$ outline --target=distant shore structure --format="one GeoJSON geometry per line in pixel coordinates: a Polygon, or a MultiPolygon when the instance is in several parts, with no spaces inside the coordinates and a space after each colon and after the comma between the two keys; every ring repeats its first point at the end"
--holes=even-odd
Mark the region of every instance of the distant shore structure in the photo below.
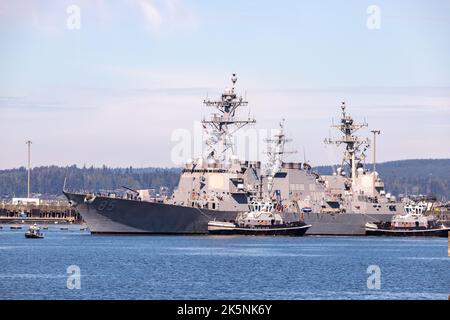
{"type": "Polygon", "coordinates": [[[12,198],[12,204],[15,205],[40,205],[41,202],[39,198],[21,198],[16,197],[12,198]]]}
{"type": "Polygon", "coordinates": [[[13,198],[12,201],[0,201],[0,224],[19,224],[23,223],[28,224],[38,223],[36,224],[73,223],[82,223],[82,219],[79,213],[75,209],[71,208],[66,200],[53,200],[33,199],[36,201],[29,201],[33,198],[13,198]]]}
{"type": "Polygon", "coordinates": [[[30,188],[31,170],[31,146],[32,142],[31,140],[27,140],[26,142],[28,151],[28,171],[27,188],[27,198],[30,198],[30,188]]]}
{"type": "Polygon", "coordinates": [[[13,199],[13,203],[18,204],[25,204],[23,205],[30,204],[39,205],[41,199],[37,198],[32,198],[31,195],[31,147],[32,141],[27,139],[26,143],[27,147],[27,166],[28,164],[27,173],[27,198],[15,198],[13,199]]]}
{"type": "Polygon", "coordinates": [[[373,174],[373,185],[375,185],[376,179],[376,136],[379,135],[380,135],[381,131],[379,130],[371,130],[371,131],[373,134],[373,174]]]}

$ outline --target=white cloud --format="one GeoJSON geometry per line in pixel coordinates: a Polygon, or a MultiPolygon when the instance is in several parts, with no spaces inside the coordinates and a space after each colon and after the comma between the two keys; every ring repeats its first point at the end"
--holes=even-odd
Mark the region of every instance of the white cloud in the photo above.
{"type": "Polygon", "coordinates": [[[137,7],[138,7],[149,31],[153,32],[157,32],[169,30],[179,31],[182,30],[187,30],[195,28],[199,23],[199,17],[190,6],[186,5],[186,2],[181,0],[136,0],[137,7]]]}
{"type": "Polygon", "coordinates": [[[136,0],[132,1],[126,0],[111,1],[99,0],[79,0],[75,1],[69,0],[43,2],[28,0],[16,0],[14,1],[0,1],[0,28],[8,29],[16,25],[29,28],[42,33],[53,34],[60,34],[66,32],[67,6],[74,4],[80,7],[82,24],[91,27],[98,25],[107,26],[120,26],[124,23],[129,23],[128,17],[140,28],[144,27],[152,33],[158,33],[162,31],[180,31],[191,30],[197,27],[199,23],[198,15],[193,8],[181,0],[136,0]]]}
{"type": "Polygon", "coordinates": [[[143,0],[138,0],[138,5],[142,11],[143,14],[145,18],[146,24],[150,30],[158,30],[162,22],[162,18],[160,13],[158,9],[149,1],[143,0]]]}

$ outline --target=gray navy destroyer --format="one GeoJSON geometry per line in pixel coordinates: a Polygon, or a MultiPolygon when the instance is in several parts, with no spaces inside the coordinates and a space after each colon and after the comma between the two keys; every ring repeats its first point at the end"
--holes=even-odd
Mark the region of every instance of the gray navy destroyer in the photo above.
{"type": "Polygon", "coordinates": [[[171,196],[160,199],[151,198],[147,190],[128,190],[124,195],[70,192],[64,188],[64,193],[72,206],[77,208],[92,233],[127,234],[207,234],[210,222],[231,222],[248,210],[252,203],[260,199],[272,203],[276,212],[286,224],[303,222],[311,226],[305,234],[324,235],[365,235],[365,224],[388,220],[404,206],[384,190],[384,184],[375,170],[370,171],[365,168],[365,151],[369,146],[369,140],[358,137],[355,132],[368,124],[357,124],[346,111],[346,105],[342,104],[342,115],[340,124],[335,126],[343,135],[338,141],[329,139],[325,142],[345,146],[342,164],[333,175],[318,175],[307,162],[285,162],[285,144],[288,140],[284,133],[284,121],[280,122],[280,126],[274,137],[268,141],[267,163],[262,166],[260,161],[240,161],[235,155],[233,135],[240,129],[256,122],[250,118],[242,119],[237,116],[241,106],[247,105],[247,101],[237,94],[235,87],[237,76],[232,74],[232,87],[225,89],[219,100],[204,100],[204,105],[215,109],[210,119],[201,121],[206,138],[207,155],[194,160],[188,160],[182,169],[179,183],[171,196]]]}

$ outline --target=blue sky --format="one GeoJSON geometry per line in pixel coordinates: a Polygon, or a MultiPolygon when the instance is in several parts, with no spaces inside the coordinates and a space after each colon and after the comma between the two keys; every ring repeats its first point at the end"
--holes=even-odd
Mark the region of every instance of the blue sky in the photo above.
{"type": "Polygon", "coordinates": [[[201,103],[206,94],[213,96],[227,86],[231,72],[238,73],[238,90],[247,93],[251,112],[258,122],[254,129],[273,128],[281,118],[286,118],[288,134],[294,139],[291,148],[306,151],[308,159],[315,164],[329,164],[339,160],[339,153],[324,146],[323,139],[328,136],[331,119],[338,117],[340,101],[346,100],[350,111],[358,120],[366,119],[370,127],[382,130],[378,147],[379,161],[413,158],[450,158],[450,1],[444,1],[225,1],[137,0],[95,1],[2,1],[0,6],[0,124],[2,128],[0,169],[26,165],[26,139],[33,140],[33,165],[66,164],[126,166],[173,166],[171,133],[177,129],[193,130],[194,122],[206,114],[201,103]],[[80,8],[80,30],[68,30],[66,23],[68,18],[67,7],[73,4],[80,8]],[[380,29],[367,29],[367,8],[375,4],[380,10],[380,29]]]}

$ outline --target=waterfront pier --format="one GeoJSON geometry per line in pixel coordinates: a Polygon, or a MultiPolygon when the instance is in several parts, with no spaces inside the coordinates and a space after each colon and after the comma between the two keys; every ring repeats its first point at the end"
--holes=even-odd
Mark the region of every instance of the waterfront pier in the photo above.
{"type": "Polygon", "coordinates": [[[56,223],[54,222],[63,223],[81,223],[82,219],[79,213],[74,208],[70,207],[67,201],[59,200],[42,200],[37,204],[26,203],[24,204],[8,202],[2,202],[0,205],[0,223],[56,223]]]}

